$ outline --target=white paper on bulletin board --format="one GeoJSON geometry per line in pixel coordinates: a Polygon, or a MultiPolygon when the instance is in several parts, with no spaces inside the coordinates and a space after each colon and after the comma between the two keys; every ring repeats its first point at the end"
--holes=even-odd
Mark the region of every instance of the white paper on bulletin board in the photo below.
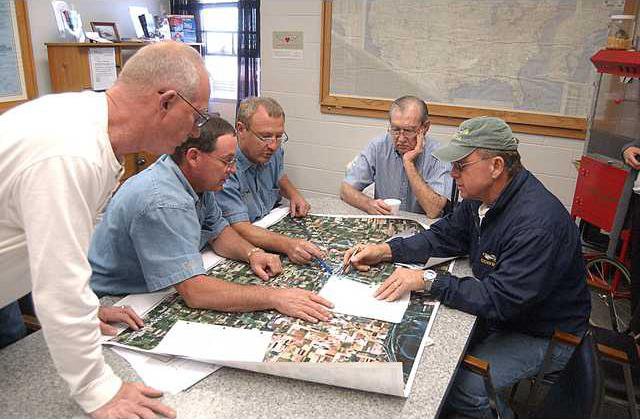
{"type": "Polygon", "coordinates": [[[90,70],[92,86],[92,90],[105,90],[111,87],[116,80],[117,76],[115,58],[115,48],[89,48],[89,54],[90,70]]]}
{"type": "Polygon", "coordinates": [[[274,58],[296,59],[303,60],[303,50],[304,40],[302,31],[272,31],[272,49],[274,58]]]}

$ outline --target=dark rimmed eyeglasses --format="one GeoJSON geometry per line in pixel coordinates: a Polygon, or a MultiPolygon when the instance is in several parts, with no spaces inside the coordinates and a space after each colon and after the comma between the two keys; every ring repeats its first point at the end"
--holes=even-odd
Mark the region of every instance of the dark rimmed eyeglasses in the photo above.
{"type": "Polygon", "coordinates": [[[286,143],[288,140],[288,136],[285,131],[283,134],[279,136],[273,135],[269,137],[265,137],[254,132],[251,128],[247,127],[247,130],[253,134],[258,140],[264,143],[266,143],[274,141],[281,144],[286,143]]]}
{"type": "MultiPolygon", "coordinates": [[[[194,121],[194,125],[198,128],[202,128],[209,120],[210,116],[204,113],[198,109],[178,91],[175,91],[178,97],[184,101],[187,104],[196,112],[197,116],[194,121]]],[[[165,93],[165,91],[158,92],[161,94],[165,93]]]]}

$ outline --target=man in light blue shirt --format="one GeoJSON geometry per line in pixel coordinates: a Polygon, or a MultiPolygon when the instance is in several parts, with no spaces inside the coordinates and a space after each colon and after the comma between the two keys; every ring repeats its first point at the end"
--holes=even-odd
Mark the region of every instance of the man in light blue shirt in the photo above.
{"type": "Polygon", "coordinates": [[[305,217],[311,207],[284,173],[284,152],[281,146],[288,138],[284,130],[285,116],[283,109],[275,100],[267,97],[250,97],[243,100],[239,106],[236,126],[238,134],[237,171],[229,177],[222,190],[216,193],[216,197],[226,219],[239,234],[254,245],[273,251],[286,254],[291,261],[298,264],[310,263],[314,258],[323,258],[323,252],[314,244],[305,240],[287,237],[250,224],[266,215],[280,202],[282,196],[288,199],[292,217],[305,217]]]}
{"type": "Polygon", "coordinates": [[[91,288],[100,296],[152,292],[174,286],[189,307],[212,309],[222,311],[249,311],[275,309],[284,314],[311,321],[328,320],[330,303],[312,292],[296,288],[289,289],[250,285],[241,285],[206,276],[200,251],[207,243],[221,256],[250,263],[253,272],[265,282],[282,271],[279,257],[265,252],[242,238],[229,226],[216,202],[213,191],[222,189],[226,178],[235,171],[235,151],[237,143],[234,128],[221,118],[204,119],[199,138],[190,138],[175,150],[174,155],[162,155],[157,162],[122,185],[109,204],[102,221],[97,227],[90,247],[89,258],[92,268],[91,288]]]}
{"type": "Polygon", "coordinates": [[[340,196],[345,202],[370,214],[391,214],[391,208],[384,203],[384,199],[393,198],[401,200],[400,210],[425,214],[430,218],[437,218],[442,214],[452,191],[451,164],[438,161],[431,153],[439,147],[439,143],[425,134],[429,131],[428,109],[426,103],[415,96],[404,96],[392,102],[389,112],[389,125],[388,133],[374,139],[348,166],[345,178],[341,186],[340,196]],[[374,199],[365,195],[361,190],[375,182],[374,199]]]}

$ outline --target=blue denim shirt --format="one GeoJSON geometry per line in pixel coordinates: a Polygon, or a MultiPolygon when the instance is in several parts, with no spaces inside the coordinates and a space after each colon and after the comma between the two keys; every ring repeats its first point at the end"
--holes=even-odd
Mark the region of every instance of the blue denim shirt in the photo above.
{"type": "Polygon", "coordinates": [[[223,190],[215,193],[219,205],[226,220],[231,224],[243,221],[253,222],[267,215],[281,200],[280,190],[278,182],[284,173],[284,152],[281,146],[274,154],[269,161],[263,165],[252,163],[242,152],[238,146],[236,151],[237,163],[237,172],[229,177],[225,183],[223,190]]]}
{"type": "Polygon", "coordinates": [[[179,168],[169,155],[163,155],[151,166],[139,174],[127,180],[116,193],[109,204],[102,220],[95,230],[89,252],[89,259],[92,269],[91,287],[98,296],[152,292],[174,285],[194,276],[205,273],[200,251],[211,239],[215,239],[228,224],[223,217],[212,192],[206,192],[199,196],[193,189],[179,168]]]}
{"type": "MultiPolygon", "coordinates": [[[[395,149],[392,139],[387,134],[374,138],[365,148],[350,164],[347,169],[344,181],[360,191],[375,182],[375,199],[393,198],[400,199],[402,203],[399,209],[416,213],[424,213],[424,212],[410,186],[404,169],[402,157],[395,149]]],[[[450,199],[453,181],[450,175],[451,165],[437,160],[431,153],[441,145],[434,139],[427,135],[423,152],[415,159],[414,164],[424,180],[433,190],[445,198],[450,199]]]]}

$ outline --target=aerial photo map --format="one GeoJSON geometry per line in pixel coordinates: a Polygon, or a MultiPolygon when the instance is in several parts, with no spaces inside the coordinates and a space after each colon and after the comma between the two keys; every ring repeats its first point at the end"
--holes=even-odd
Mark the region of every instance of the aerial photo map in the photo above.
{"type": "MultiPolygon", "coordinates": [[[[397,324],[375,319],[335,313],[331,321],[315,324],[283,315],[274,310],[244,313],[231,313],[189,308],[176,292],[166,297],[144,316],[145,326],[138,331],[127,330],[116,338],[116,343],[136,349],[153,350],[177,321],[184,321],[272,332],[271,340],[262,362],[331,363],[360,362],[401,362],[404,384],[408,381],[433,316],[438,306],[437,302],[419,293],[412,294],[408,307],[401,322],[397,324]]],[[[321,247],[327,254],[325,261],[335,271],[341,265],[344,251],[359,243],[377,243],[398,235],[405,236],[425,229],[418,223],[409,219],[310,215],[304,218],[292,218],[288,216],[268,228],[291,237],[307,239],[321,247]]],[[[301,266],[293,264],[283,255],[283,272],[266,284],[276,287],[298,287],[317,292],[321,289],[330,276],[315,264],[301,266]]],[[[246,263],[226,260],[208,271],[209,276],[244,284],[265,284],[253,274],[246,263]]],[[[394,270],[393,264],[385,263],[372,268],[369,272],[363,273],[351,270],[343,276],[355,281],[370,284],[382,283],[394,270]]]]}

